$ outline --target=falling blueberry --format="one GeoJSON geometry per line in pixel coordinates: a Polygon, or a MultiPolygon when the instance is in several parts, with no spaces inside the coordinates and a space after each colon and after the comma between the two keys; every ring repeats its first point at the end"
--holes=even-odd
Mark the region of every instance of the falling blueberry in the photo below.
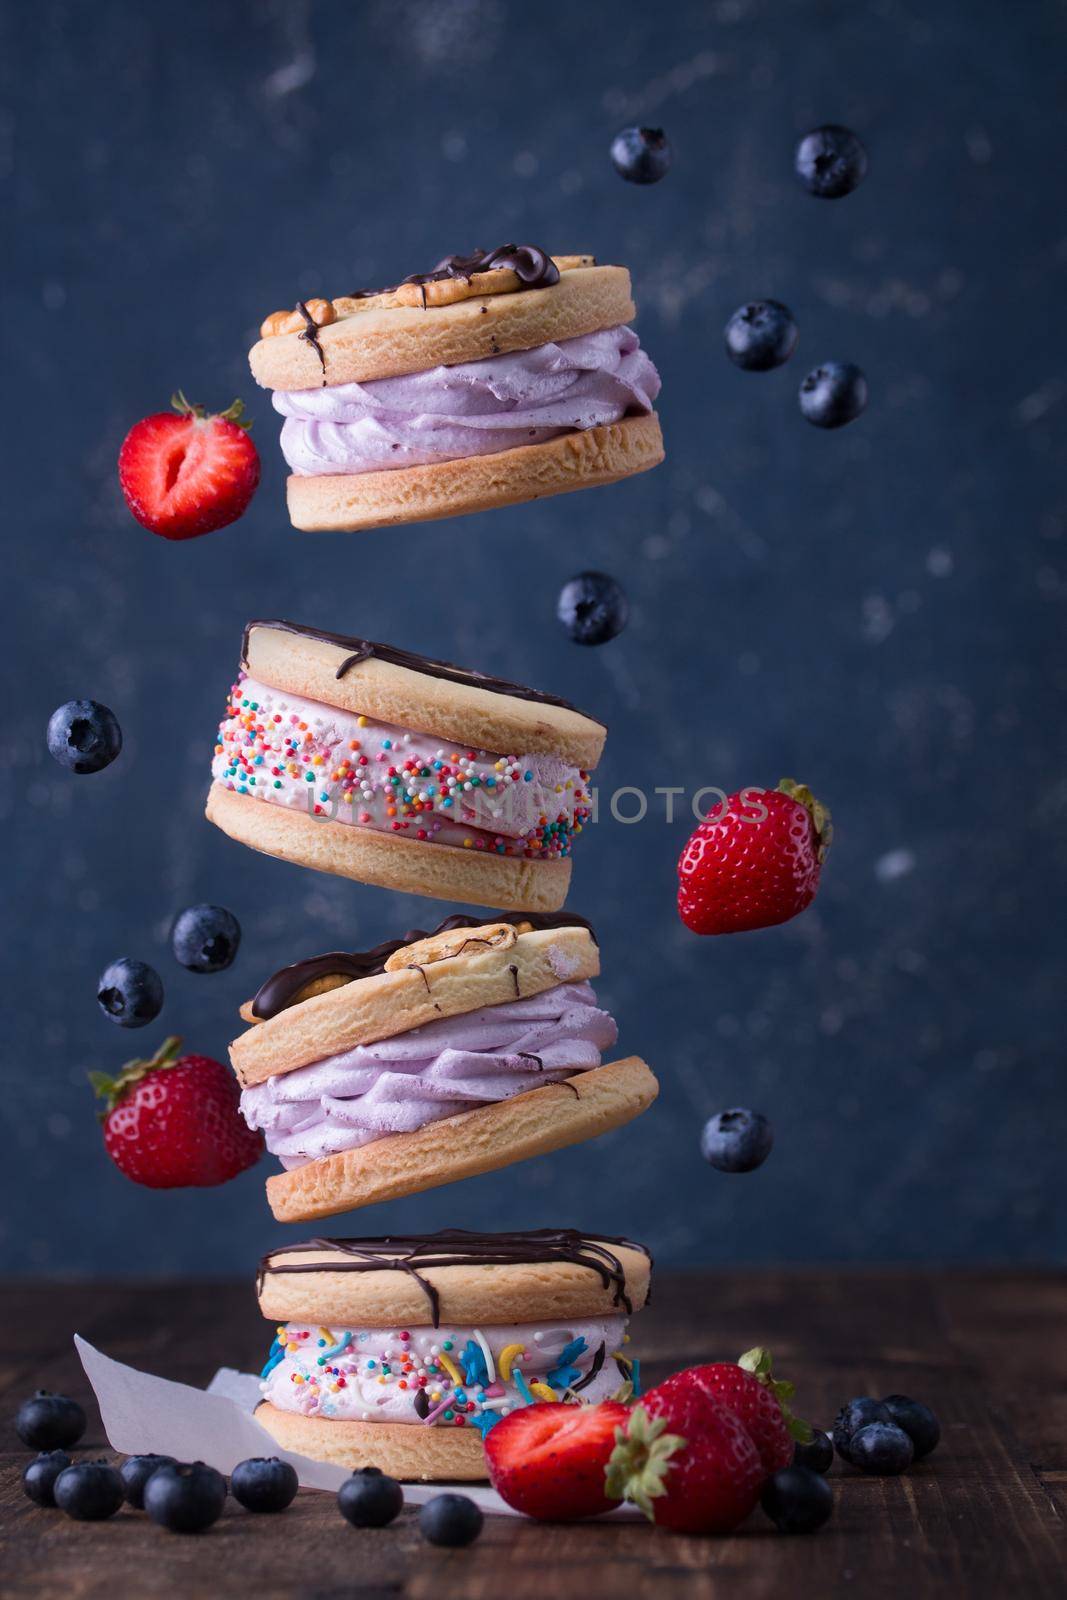
{"type": "Polygon", "coordinates": [[[701,1151],[705,1159],[718,1170],[734,1173],[748,1172],[760,1167],[770,1154],[773,1144],[773,1131],[764,1114],[745,1108],[733,1108],[716,1114],[705,1124],[701,1139],[701,1151]]]}
{"type": "Polygon", "coordinates": [[[273,1513],[286,1509],[295,1497],[299,1484],[297,1473],[289,1462],[274,1458],[251,1458],[236,1464],[230,1476],[230,1491],[235,1499],[248,1510],[257,1513],[273,1513]]]}
{"type": "Polygon", "coordinates": [[[404,1502],[403,1490],[398,1482],[376,1468],[369,1467],[354,1472],[339,1488],[337,1498],[338,1509],[349,1523],[357,1527],[382,1527],[392,1522],[402,1509],[404,1502]]]}
{"type": "Polygon", "coordinates": [[[882,1403],[890,1413],[893,1422],[907,1434],[912,1442],[915,1460],[919,1460],[931,1453],[940,1441],[941,1430],[938,1418],[929,1407],[904,1395],[895,1394],[886,1397],[882,1403]]]}
{"type": "Polygon", "coordinates": [[[618,635],[626,625],[629,615],[629,605],[625,592],[617,581],[608,575],[597,571],[585,571],[570,579],[561,590],[557,603],[557,616],[574,642],[589,646],[604,644],[618,635]]]}
{"type": "Polygon", "coordinates": [[[178,1464],[175,1458],[167,1455],[151,1454],[128,1456],[119,1469],[127,1502],[136,1509],[144,1509],[144,1493],[148,1480],[156,1471],[165,1466],[174,1466],[178,1464]]]}
{"type": "Polygon", "coordinates": [[[99,980],[97,995],[99,1006],[109,1018],[125,1028],[137,1028],[147,1025],[159,1015],[165,999],[162,982],[155,970],[144,962],[121,956],[107,967],[99,980]]]}
{"type": "Polygon", "coordinates": [[[847,1461],[852,1461],[851,1445],[854,1435],[864,1427],[876,1422],[891,1423],[893,1419],[884,1403],[871,1397],[859,1397],[851,1400],[839,1411],[835,1421],[832,1435],[834,1447],[839,1455],[847,1461]]]}
{"type": "Polygon", "coordinates": [[[163,1466],[151,1474],[144,1488],[144,1507],[152,1521],[172,1532],[193,1533],[201,1531],[212,1525],[222,1513],[227,1493],[226,1480],[217,1470],[200,1462],[163,1466]]]}
{"type": "Polygon", "coordinates": [[[463,1547],[473,1542],[481,1533],[484,1519],[481,1510],[469,1497],[454,1493],[446,1493],[435,1496],[424,1504],[419,1513],[419,1530],[423,1538],[435,1545],[447,1547],[463,1547]]]}
{"type": "Polygon", "coordinates": [[[850,1441],[850,1460],[853,1465],[870,1474],[883,1475],[899,1475],[911,1465],[914,1454],[912,1442],[904,1430],[895,1424],[876,1421],[858,1429],[850,1441]]]}
{"type": "Polygon", "coordinates": [[[225,908],[208,904],[201,904],[186,908],[177,916],[172,932],[172,948],[178,962],[192,972],[204,974],[216,973],[229,967],[235,959],[241,939],[241,928],[233,914],[225,908]]]}
{"type": "Polygon", "coordinates": [[[22,1478],[24,1493],[36,1504],[43,1507],[55,1507],[54,1487],[59,1474],[72,1464],[72,1458],[65,1450],[57,1449],[41,1453],[25,1468],[22,1478]]]}
{"type": "Polygon", "coordinates": [[[868,163],[867,154],[860,140],[851,130],[839,125],[830,124],[811,130],[797,145],[794,164],[797,176],[811,194],[817,197],[835,199],[851,193],[866,175],[868,163]]]}
{"type": "Polygon", "coordinates": [[[795,1465],[803,1466],[815,1472],[826,1473],[832,1464],[834,1456],[834,1447],[831,1438],[825,1432],[815,1430],[810,1441],[795,1443],[793,1461],[795,1465]]]}
{"type": "Polygon", "coordinates": [[[616,170],[625,180],[642,185],[653,184],[662,179],[670,168],[672,157],[671,145],[663,130],[633,126],[620,130],[611,143],[611,159],[616,170]]]}
{"type": "Polygon", "coordinates": [[[779,301],[769,300],[750,301],[736,310],[725,325],[724,336],[727,354],[737,367],[749,371],[769,371],[782,365],[792,356],[798,341],[798,327],[789,309],[779,301]]]}
{"type": "Polygon", "coordinates": [[[74,1520],[89,1521],[104,1520],[115,1514],[124,1502],[123,1484],[118,1471],[104,1460],[79,1462],[63,1469],[55,1480],[53,1492],[56,1505],[74,1520]]]}
{"type": "Polygon", "coordinates": [[[89,774],[102,770],[115,760],[122,748],[122,733],[115,715],[107,706],[91,700],[74,700],[58,707],[50,717],[47,730],[47,744],[50,753],[57,762],[78,774],[89,774]]]}
{"type": "Polygon", "coordinates": [[[827,362],[809,372],[800,384],[799,401],[802,414],[812,425],[825,429],[837,429],[858,418],[866,408],[868,400],[868,385],[862,370],[852,363],[827,362]]]}
{"type": "Polygon", "coordinates": [[[39,1389],[31,1398],[22,1403],[15,1418],[16,1433],[25,1445],[39,1451],[68,1448],[76,1444],[85,1432],[87,1424],[86,1414],[80,1404],[68,1397],[39,1389]]]}
{"type": "Polygon", "coordinates": [[[778,1471],[766,1481],[761,1494],[761,1506],[781,1533],[794,1535],[814,1532],[826,1523],[833,1511],[834,1497],[830,1485],[820,1473],[807,1467],[794,1464],[778,1471]]]}

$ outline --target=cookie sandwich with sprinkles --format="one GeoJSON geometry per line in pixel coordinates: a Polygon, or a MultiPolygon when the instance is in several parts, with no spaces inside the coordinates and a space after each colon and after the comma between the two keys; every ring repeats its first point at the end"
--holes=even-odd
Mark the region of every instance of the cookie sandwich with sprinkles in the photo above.
{"type": "Polygon", "coordinates": [[[289,467],[288,508],[298,529],[349,531],[453,516],[607,483],[647,470],[663,460],[662,437],[653,407],[661,380],[630,325],[635,315],[629,272],[586,255],[550,256],[538,246],[512,244],[444,258],[431,272],[413,274],[394,287],[303,301],[267,317],[249,359],[253,374],[284,418],[280,446],[289,467]]]}
{"type": "Polygon", "coordinates": [[[249,622],[214,753],[207,817],[231,837],[274,857],[384,887],[470,904],[524,910],[554,910],[563,905],[570,882],[572,845],[591,815],[590,772],[601,756],[607,729],[566,701],[524,686],[390,646],[279,620],[249,622]]]}
{"type": "Polygon", "coordinates": [[[638,1056],[604,1061],[617,1039],[616,1023],[598,1004],[590,981],[599,974],[599,951],[590,925],[576,914],[501,913],[492,921],[454,914],[429,933],[417,930],[365,952],[335,952],[293,964],[270,977],[240,1014],[251,1025],[229,1048],[241,1089],[240,1112],[286,1169],[266,1180],[267,1198],[275,1218],[286,1223],[321,1218],[431,1188],[590,1139],[641,1115],[659,1092],[655,1076],[638,1056]]]}
{"type": "Polygon", "coordinates": [[[628,1321],[648,1300],[651,1262],[647,1248],[628,1240],[564,1229],[489,1235],[452,1229],[421,1238],[316,1239],[275,1249],[261,1261],[257,1285],[260,1309],[276,1330],[262,1377],[258,1420],[284,1449],[353,1469],[373,1466],[401,1480],[475,1481],[486,1477],[482,1441],[495,1424],[513,1409],[545,1402],[591,1403],[639,1394],[639,1363],[628,1356],[628,1321]]]}

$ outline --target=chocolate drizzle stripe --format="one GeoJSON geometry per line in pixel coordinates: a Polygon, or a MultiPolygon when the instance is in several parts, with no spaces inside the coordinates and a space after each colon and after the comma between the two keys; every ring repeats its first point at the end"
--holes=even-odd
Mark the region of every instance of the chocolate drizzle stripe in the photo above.
{"type": "Polygon", "coordinates": [[[460,1230],[444,1230],[434,1235],[338,1239],[317,1238],[303,1243],[281,1246],[260,1260],[256,1291],[261,1294],[267,1275],[337,1271],[402,1271],[417,1281],[429,1304],[433,1327],[440,1326],[440,1295],[423,1272],[453,1266],[516,1266],[559,1262],[588,1268],[598,1274],[604,1286],[613,1290],[613,1304],[632,1314],[632,1303],[627,1294],[624,1264],[608,1246],[620,1246],[642,1252],[652,1266],[652,1256],[646,1247],[621,1236],[586,1237],[572,1229],[546,1229],[514,1234],[485,1234],[460,1230]],[[336,1253],[337,1261],[281,1263],[277,1258],[310,1250],[336,1253]]]}
{"type": "Polygon", "coordinates": [[[318,327],[304,300],[299,300],[295,308],[302,317],[305,323],[305,329],[299,334],[299,338],[311,344],[317,354],[323,374],[323,386],[327,383],[325,354],[319,338],[318,327]]]}
{"type": "Polygon", "coordinates": [[[549,287],[559,282],[560,273],[550,255],[538,246],[505,244],[488,251],[478,249],[465,256],[454,254],[443,258],[430,273],[412,273],[398,284],[376,289],[355,290],[348,298],[363,299],[393,293],[403,285],[416,285],[423,288],[422,305],[426,308],[425,284],[449,280],[469,281],[477,273],[506,269],[513,271],[518,278],[520,290],[549,287]]]}
{"type": "Polygon", "coordinates": [[[518,925],[528,923],[535,932],[566,927],[583,927],[596,942],[595,933],[587,920],[574,913],[540,913],[508,912],[477,917],[466,914],[452,914],[429,932],[413,929],[400,938],[384,942],[366,952],[333,952],[309,958],[281,969],[266,980],[252,1001],[252,1015],[261,1020],[269,1020],[288,1007],[302,990],[320,978],[339,976],[355,981],[384,973],[387,959],[399,949],[455,929],[478,927],[497,922],[518,925]]]}
{"type": "Polygon", "coordinates": [[[576,1393],[585,1388],[595,1380],[604,1364],[606,1351],[606,1345],[602,1340],[595,1354],[590,1370],[582,1379],[570,1386],[572,1391],[576,1393]]]}
{"type": "Polygon", "coordinates": [[[545,704],[587,716],[569,701],[510,681],[356,636],[348,636],[293,623],[284,619],[253,619],[246,624],[242,638],[241,665],[247,667],[250,631],[260,626],[329,643],[349,652],[336,670],[335,676],[339,681],[355,665],[372,658],[432,677],[537,704],[545,704]]]}

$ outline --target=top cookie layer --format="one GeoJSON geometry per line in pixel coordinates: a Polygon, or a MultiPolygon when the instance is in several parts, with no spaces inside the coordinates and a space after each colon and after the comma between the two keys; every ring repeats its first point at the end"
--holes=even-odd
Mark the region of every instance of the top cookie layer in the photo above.
{"type": "Polygon", "coordinates": [[[434,734],[498,754],[557,756],[565,763],[589,772],[598,762],[606,736],[605,727],[573,707],[517,685],[356,638],[319,634],[284,621],[253,621],[247,626],[243,662],[252,676],[277,689],[415,731],[434,734]]]}
{"type": "Polygon", "coordinates": [[[600,1236],[586,1237],[571,1229],[511,1234],[476,1234],[454,1229],[422,1238],[320,1239],[275,1250],[261,1261],[257,1289],[262,1315],[276,1321],[304,1320],[345,1327],[436,1326],[449,1323],[475,1325],[596,1316],[640,1310],[648,1298],[651,1262],[647,1249],[631,1241],[600,1236]]]}
{"type": "Polygon", "coordinates": [[[253,376],[261,386],[272,389],[297,390],[398,376],[443,365],[452,366],[579,336],[630,322],[636,314],[628,271],[621,267],[584,264],[592,258],[556,257],[557,263],[583,263],[562,266],[557,284],[523,291],[515,274],[505,270],[476,274],[470,279],[426,286],[427,300],[424,306],[416,285],[403,285],[387,294],[314,303],[307,316],[295,313],[302,329],[261,338],[248,356],[253,376]],[[315,326],[316,314],[333,317],[327,324],[315,326]],[[430,289],[443,291],[431,299],[430,289]]]}

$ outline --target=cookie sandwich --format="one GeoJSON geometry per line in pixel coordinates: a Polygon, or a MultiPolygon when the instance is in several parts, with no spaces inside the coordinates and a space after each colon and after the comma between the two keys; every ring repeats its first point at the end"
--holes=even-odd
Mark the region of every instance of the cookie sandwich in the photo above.
{"type": "Polygon", "coordinates": [[[655,1076],[637,1056],[605,1061],[617,1038],[616,1022],[598,1004],[590,982],[599,972],[599,953],[590,925],[574,914],[502,914],[491,922],[454,914],[428,934],[417,930],[365,952],[336,952],[294,964],[273,975],[241,1012],[251,1025],[230,1047],[230,1059],[241,1086],[240,1112],[286,1170],[267,1179],[267,1198],[276,1219],[289,1222],[319,1218],[414,1193],[586,1140],[622,1125],[647,1109],[659,1091],[655,1076]]]}
{"type": "Polygon", "coordinates": [[[608,730],[567,702],[536,690],[360,638],[332,634],[284,621],[253,621],[245,629],[241,661],[216,741],[206,816],[230,836],[271,856],[371,884],[463,903],[520,910],[555,910],[564,904],[570,880],[572,844],[591,814],[589,774],[599,759],[608,730]]]}
{"type": "Polygon", "coordinates": [[[647,1249],[631,1241],[562,1229],[513,1234],[483,1234],[451,1230],[420,1238],[317,1239],[276,1249],[259,1264],[259,1307],[277,1329],[261,1379],[263,1398],[255,1417],[284,1449],[353,1469],[371,1466],[406,1480],[468,1481],[486,1478],[482,1440],[509,1410],[546,1401],[596,1404],[619,1393],[626,1398],[638,1391],[639,1365],[625,1354],[628,1320],[648,1299],[651,1262],[647,1249]]]}
{"type": "Polygon", "coordinates": [[[288,508],[297,529],[347,531],[453,516],[615,481],[656,466],[664,457],[660,427],[653,408],[661,380],[629,324],[635,316],[629,273],[624,267],[598,265],[592,256],[551,256],[536,246],[508,246],[446,258],[431,272],[413,274],[396,287],[304,301],[268,317],[249,356],[253,374],[284,418],[280,443],[289,468],[288,508]]]}

